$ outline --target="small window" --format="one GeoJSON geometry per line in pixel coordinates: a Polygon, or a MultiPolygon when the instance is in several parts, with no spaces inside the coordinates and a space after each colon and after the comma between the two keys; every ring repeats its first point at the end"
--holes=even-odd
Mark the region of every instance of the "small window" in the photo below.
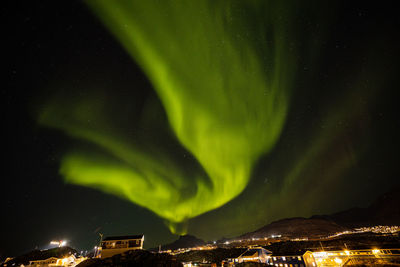
{"type": "Polygon", "coordinates": [[[282,257],[282,260],[285,261],[286,261],[286,257],[282,257]]]}
{"type": "Polygon", "coordinates": [[[301,256],[299,256],[297,257],[300,262],[301,260],[301,256]]]}

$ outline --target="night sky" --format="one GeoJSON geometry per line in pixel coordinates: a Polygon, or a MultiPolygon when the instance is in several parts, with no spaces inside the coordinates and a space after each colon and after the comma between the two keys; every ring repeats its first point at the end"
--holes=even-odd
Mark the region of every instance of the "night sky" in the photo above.
{"type": "Polygon", "coordinates": [[[174,233],[188,233],[207,240],[230,237],[254,230],[272,221],[288,217],[328,214],[357,206],[366,207],[378,196],[399,185],[398,164],[400,118],[398,114],[399,95],[399,16],[393,2],[343,1],[309,1],[301,4],[294,1],[120,1],[93,0],[89,1],[11,1],[2,6],[4,77],[1,93],[3,126],[3,169],[1,195],[0,258],[47,247],[51,240],[66,239],[76,250],[90,250],[97,244],[100,232],[105,235],[144,234],[147,248],[170,242],[178,238],[174,233]]]}

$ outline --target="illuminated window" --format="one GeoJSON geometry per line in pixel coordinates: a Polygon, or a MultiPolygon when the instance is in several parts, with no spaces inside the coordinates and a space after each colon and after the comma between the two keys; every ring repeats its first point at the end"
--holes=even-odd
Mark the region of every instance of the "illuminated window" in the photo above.
{"type": "Polygon", "coordinates": [[[286,257],[282,257],[282,260],[285,261],[286,261],[286,257]]]}
{"type": "Polygon", "coordinates": [[[299,256],[297,257],[299,261],[301,261],[301,257],[299,256]]]}

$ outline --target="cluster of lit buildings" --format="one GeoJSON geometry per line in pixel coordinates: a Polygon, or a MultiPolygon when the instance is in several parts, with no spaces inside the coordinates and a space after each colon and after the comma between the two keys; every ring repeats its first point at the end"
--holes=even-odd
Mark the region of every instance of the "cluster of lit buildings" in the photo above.
{"type": "Polygon", "coordinates": [[[358,232],[369,232],[387,234],[393,234],[399,232],[400,232],[400,226],[387,226],[377,225],[379,226],[366,227],[356,228],[355,231],[358,232]]]}
{"type": "Polygon", "coordinates": [[[192,251],[193,251],[212,250],[218,248],[218,246],[209,244],[206,244],[208,245],[194,247],[192,248],[179,248],[175,250],[163,250],[159,249],[158,253],[167,253],[173,255],[181,254],[184,253],[192,251]]]}
{"type": "Polygon", "coordinates": [[[338,267],[350,264],[352,265],[356,264],[361,265],[367,262],[376,262],[376,260],[382,261],[395,259],[400,260],[400,249],[383,249],[361,250],[326,251],[320,251],[316,252],[308,251],[303,254],[297,255],[285,255],[275,254],[263,248],[250,248],[238,257],[227,259],[222,262],[223,266],[234,266],[237,264],[244,262],[255,262],[264,263],[272,266],[281,267],[338,267]]]}
{"type": "MultiPolygon", "coordinates": [[[[378,226],[364,227],[356,228],[352,230],[348,230],[340,232],[339,232],[323,237],[315,238],[319,240],[326,239],[330,239],[338,237],[344,235],[356,234],[365,233],[389,234],[395,234],[399,232],[400,232],[400,226],[390,226],[376,225],[378,226]]],[[[238,240],[234,242],[247,242],[265,240],[277,239],[279,237],[280,240],[303,241],[313,240],[308,237],[298,237],[289,239],[284,237],[281,237],[281,235],[273,235],[269,238],[254,238],[243,240],[238,240]]]]}
{"type": "MultiPolygon", "coordinates": [[[[93,257],[100,258],[106,258],[114,256],[114,255],[123,253],[130,250],[143,249],[144,235],[132,235],[128,236],[120,236],[108,237],[101,241],[101,246],[94,246],[94,252],[93,257]]],[[[70,254],[61,258],[54,257],[50,257],[45,259],[31,260],[27,266],[38,267],[49,267],[64,266],[73,267],[77,265],[83,261],[89,259],[86,257],[77,257],[72,254],[70,254]]],[[[50,244],[60,247],[66,246],[67,242],[63,240],[58,241],[51,241],[50,244]]],[[[8,258],[4,263],[0,264],[1,267],[15,266],[13,264],[9,264],[14,258],[8,258]]]]}
{"type": "Polygon", "coordinates": [[[29,262],[29,266],[36,267],[43,267],[47,266],[51,267],[60,266],[70,266],[72,267],[77,265],[88,258],[84,257],[80,257],[76,258],[74,255],[70,255],[70,256],[62,258],[51,257],[47,259],[41,260],[37,260],[31,261],[29,262]]]}
{"type": "Polygon", "coordinates": [[[353,234],[364,233],[368,233],[389,234],[394,234],[400,232],[400,226],[388,226],[379,225],[375,226],[365,227],[356,228],[353,230],[349,230],[341,232],[336,233],[328,236],[325,238],[332,238],[337,237],[343,235],[353,234]]]}

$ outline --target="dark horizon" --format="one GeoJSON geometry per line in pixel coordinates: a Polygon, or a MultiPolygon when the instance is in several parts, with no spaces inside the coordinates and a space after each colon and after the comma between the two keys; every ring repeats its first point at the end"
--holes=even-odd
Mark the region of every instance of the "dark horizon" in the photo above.
{"type": "MultiPolygon", "coordinates": [[[[134,54],[95,12],[94,8],[79,1],[8,2],[3,8],[5,31],[6,81],[2,91],[3,126],[6,162],[0,198],[4,223],[0,230],[0,258],[19,255],[36,248],[44,248],[52,240],[68,240],[70,246],[79,250],[90,250],[97,244],[100,232],[107,236],[145,234],[144,248],[170,243],[179,237],[169,230],[181,230],[207,241],[236,236],[255,230],[267,224],[284,218],[331,214],[355,207],[367,207],[379,196],[400,186],[398,175],[399,129],[399,62],[398,12],[389,2],[377,3],[370,1],[339,1],[322,4],[314,1],[297,6],[285,1],[273,15],[291,30],[275,35],[274,44],[266,43],[256,33],[270,33],[279,28],[256,28],[263,23],[274,25],[275,20],[265,22],[263,17],[255,19],[250,6],[233,5],[231,14],[241,16],[237,29],[226,28],[227,33],[241,30],[244,34],[231,41],[245,57],[254,45],[256,51],[250,54],[269,56],[281,53],[279,64],[255,58],[264,64],[259,70],[247,61],[248,65],[232,64],[244,59],[228,58],[219,50],[213,56],[221,56],[208,68],[220,68],[222,73],[242,72],[262,81],[276,79],[278,65],[287,76],[279,82],[287,87],[287,99],[281,100],[280,90],[263,93],[276,93],[270,118],[264,103],[239,102],[249,95],[246,90],[234,98],[238,87],[222,90],[227,96],[221,100],[212,98],[215,89],[206,87],[207,68],[196,68],[196,62],[190,62],[191,48],[182,52],[182,61],[170,56],[171,69],[184,76],[177,84],[190,84],[198,94],[187,93],[194,113],[186,112],[194,117],[183,121],[199,121],[217,117],[220,142],[228,142],[225,134],[232,131],[232,149],[239,149],[227,154],[214,150],[197,151],[188,132],[199,133],[191,128],[182,134],[176,130],[169,108],[146,67],[146,59],[137,60],[138,55],[134,54]],[[134,170],[148,178],[147,184],[164,184],[155,175],[170,175],[159,196],[172,195],[170,203],[152,201],[150,190],[138,199],[132,190],[123,195],[124,186],[139,184],[137,180],[121,180],[116,187],[99,183],[87,184],[66,173],[66,159],[75,159],[76,154],[95,170],[108,171],[134,170]],[[274,136],[266,135],[257,120],[268,117],[274,136]],[[200,183],[214,197],[196,200],[200,183]],[[235,168],[248,174],[226,186],[235,168]],[[246,131],[259,138],[241,138],[246,131]],[[234,165],[234,156],[248,160],[234,165]],[[271,51],[263,52],[264,44],[272,45],[271,51]],[[187,199],[194,199],[192,206],[185,203],[187,199]],[[181,221],[175,224],[172,219],[175,215],[181,221]],[[285,44],[281,51],[273,45],[285,44]],[[236,128],[238,121],[247,126],[236,128]],[[247,140],[242,147],[237,140],[247,140]],[[239,28],[241,22],[249,28],[239,28]],[[224,162],[230,167],[222,170],[224,162]],[[240,108],[249,114],[247,119],[240,108]],[[196,117],[195,111],[204,112],[196,117]]],[[[172,38],[159,46],[160,55],[187,40],[176,40],[172,34],[164,34],[172,38]]],[[[145,29],[155,27],[154,39],[168,30],[168,25],[159,26],[161,19],[150,25],[143,23],[146,34],[154,36],[145,29]]],[[[198,44],[198,54],[221,45],[210,34],[209,46],[203,51],[198,44]]],[[[247,79],[227,75],[224,85],[237,84],[247,79]]],[[[192,9],[181,16],[190,17],[192,9]]],[[[246,84],[257,85],[252,79],[246,84]]],[[[198,140],[207,141],[201,135],[198,140]]]]}

